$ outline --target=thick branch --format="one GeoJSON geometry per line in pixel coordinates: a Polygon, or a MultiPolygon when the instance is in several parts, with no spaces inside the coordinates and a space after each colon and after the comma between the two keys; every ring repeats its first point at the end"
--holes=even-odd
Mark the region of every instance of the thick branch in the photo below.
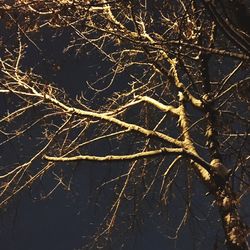
{"type": "Polygon", "coordinates": [[[67,162],[70,161],[78,161],[82,160],[87,161],[117,161],[132,160],[151,157],[158,156],[162,154],[181,154],[183,153],[183,149],[179,148],[162,148],[158,150],[148,151],[133,154],[125,155],[111,155],[101,156],[85,155],[81,155],[69,157],[56,157],[44,155],[44,159],[51,161],[67,162]]]}
{"type": "Polygon", "coordinates": [[[162,111],[168,113],[166,112],[171,112],[173,114],[178,116],[179,115],[178,112],[178,108],[173,107],[175,106],[169,105],[165,105],[158,101],[150,97],[146,96],[139,96],[138,99],[139,99],[146,102],[151,104],[154,105],[154,106],[162,111]]]}

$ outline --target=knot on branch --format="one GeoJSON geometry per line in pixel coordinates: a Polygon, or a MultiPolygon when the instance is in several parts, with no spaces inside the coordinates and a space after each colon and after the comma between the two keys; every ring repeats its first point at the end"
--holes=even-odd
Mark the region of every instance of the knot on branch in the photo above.
{"type": "Polygon", "coordinates": [[[184,101],[185,97],[183,93],[184,92],[179,91],[178,94],[179,100],[180,102],[184,101]]]}
{"type": "Polygon", "coordinates": [[[214,170],[216,174],[220,175],[220,176],[224,177],[228,175],[228,169],[223,165],[219,159],[213,159],[210,164],[212,164],[210,165],[214,168],[211,170],[214,170]]]}
{"type": "Polygon", "coordinates": [[[220,160],[216,158],[217,159],[213,159],[210,163],[211,167],[211,173],[214,179],[215,183],[218,188],[224,187],[229,178],[230,170],[229,170],[222,164],[220,160]]]}

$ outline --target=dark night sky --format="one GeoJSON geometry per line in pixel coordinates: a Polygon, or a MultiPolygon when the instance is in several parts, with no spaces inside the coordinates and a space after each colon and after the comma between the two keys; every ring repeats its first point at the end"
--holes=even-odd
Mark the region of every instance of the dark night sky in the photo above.
{"type": "MultiPolygon", "coordinates": [[[[87,198],[89,194],[87,190],[89,186],[89,178],[91,174],[88,173],[90,169],[85,169],[77,172],[76,182],[79,182],[78,187],[71,191],[66,191],[59,188],[49,199],[40,201],[39,194],[27,192],[14,204],[12,209],[5,213],[0,222],[1,227],[1,238],[0,238],[2,249],[9,250],[41,250],[45,249],[52,250],[68,250],[79,249],[84,243],[85,236],[89,236],[93,232],[103,216],[102,207],[97,207],[93,208],[88,202],[87,198]]],[[[187,229],[181,231],[180,237],[179,241],[172,240],[168,240],[161,231],[157,229],[157,223],[163,218],[155,216],[149,219],[145,218],[145,223],[137,232],[127,235],[128,239],[124,248],[114,248],[112,249],[141,250],[151,250],[155,249],[159,250],[172,249],[211,249],[213,234],[208,234],[207,239],[201,238],[202,242],[200,246],[192,247],[192,233],[187,229]]],[[[100,200],[100,206],[102,203],[103,196],[100,200]]],[[[100,169],[95,166],[95,171],[100,169]]],[[[176,213],[178,213],[178,207],[176,207],[176,213]]]]}
{"type": "MultiPolygon", "coordinates": [[[[100,183],[110,169],[110,167],[104,168],[93,164],[89,166],[83,165],[87,163],[82,163],[74,169],[67,170],[69,175],[73,177],[72,191],[67,191],[60,186],[48,199],[41,200],[40,195],[43,189],[42,193],[49,193],[50,187],[56,184],[51,174],[47,174],[51,177],[46,179],[46,177],[31,190],[26,191],[4,212],[2,212],[0,219],[0,239],[1,245],[0,249],[7,250],[69,250],[78,249],[83,246],[85,237],[94,232],[104,213],[104,209],[100,206],[94,206],[89,202],[89,198],[92,194],[96,183],[100,183]]],[[[63,54],[62,51],[68,41],[67,34],[62,36],[57,40],[53,40],[47,33],[39,44],[43,51],[42,53],[38,52],[31,44],[26,55],[26,66],[32,66],[36,72],[46,73],[49,81],[53,81],[61,87],[63,87],[70,96],[74,96],[81,91],[86,92],[86,86],[84,82],[94,76],[90,66],[98,64],[98,57],[88,56],[84,53],[77,57],[72,54],[74,53],[63,54]],[[55,68],[45,62],[49,59],[55,68]],[[60,68],[56,67],[60,64],[60,68]]],[[[136,232],[127,235],[128,239],[124,248],[115,248],[128,250],[132,249],[139,250],[193,249],[192,241],[193,237],[191,231],[187,228],[180,234],[181,242],[167,239],[157,228],[157,224],[162,218],[158,216],[151,218],[146,218],[144,226],[136,232]]],[[[194,249],[211,249],[213,233],[205,234],[206,239],[200,239],[203,244],[194,249]]],[[[11,155],[11,149],[7,148],[7,154],[11,155]]],[[[178,214],[178,204],[176,204],[175,211],[178,214]]],[[[102,195],[104,205],[106,197],[102,195]]],[[[63,169],[69,166],[62,166],[63,169]]],[[[88,91],[87,95],[92,95],[88,91]]]]}

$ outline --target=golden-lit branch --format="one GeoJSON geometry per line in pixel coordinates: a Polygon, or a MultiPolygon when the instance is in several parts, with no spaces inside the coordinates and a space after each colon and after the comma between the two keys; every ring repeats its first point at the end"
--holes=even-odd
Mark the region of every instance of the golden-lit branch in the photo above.
{"type": "Polygon", "coordinates": [[[148,151],[146,151],[138,153],[126,155],[112,155],[100,156],[84,155],[80,155],[69,157],[59,157],[49,156],[45,155],[44,158],[45,159],[49,161],[56,161],[62,162],[79,161],[79,160],[86,161],[119,161],[134,160],[142,158],[154,157],[165,154],[183,154],[183,150],[180,148],[162,148],[158,150],[148,151]]]}
{"type": "MultiPolygon", "coordinates": [[[[222,223],[215,230],[223,228],[228,249],[247,250],[247,228],[243,222],[237,197],[245,196],[248,179],[249,99],[249,54],[246,49],[250,43],[248,29],[239,18],[242,14],[237,12],[242,1],[200,2],[187,0],[175,1],[109,1],[105,0],[89,1],[26,1],[18,0],[0,7],[3,32],[0,36],[2,48],[0,62],[1,67],[0,92],[0,147],[16,149],[16,157],[10,157],[8,152],[0,158],[0,207],[26,188],[32,188],[33,182],[49,173],[52,167],[59,166],[62,173],[57,174],[54,168],[57,183],[48,194],[52,194],[60,185],[66,186],[60,176],[68,177],[62,162],[90,161],[99,163],[124,162],[122,172],[115,168],[110,180],[105,179],[103,188],[110,185],[114,191],[110,198],[110,206],[104,221],[96,235],[91,249],[98,249],[106,239],[111,239],[110,233],[117,226],[125,224],[124,228],[134,228],[143,209],[148,209],[147,201],[155,202],[152,206],[157,216],[166,213],[169,222],[176,224],[168,208],[181,196],[182,208],[182,219],[172,234],[176,240],[182,227],[196,216],[193,207],[197,194],[208,210],[217,206],[220,216],[213,221],[222,223]],[[68,73],[68,57],[73,55],[72,60],[80,60],[74,65],[76,72],[85,70],[81,80],[73,71],[68,73]],[[214,207],[207,200],[201,189],[200,182],[208,189],[214,207]],[[44,52],[36,55],[37,63],[28,59],[34,48],[44,52]],[[82,89],[75,95],[69,84],[78,84],[82,89]],[[50,53],[49,45],[64,45],[54,47],[56,53],[50,53]],[[71,82],[64,82],[64,75],[69,73],[71,82]],[[218,26],[230,39],[224,36],[217,28],[218,26]],[[11,32],[13,40],[6,37],[11,32]],[[101,146],[104,142],[105,151],[101,146]]],[[[209,216],[204,219],[208,226],[209,216]]]]}
{"type": "Polygon", "coordinates": [[[169,112],[177,116],[179,115],[178,110],[178,108],[176,108],[170,105],[166,105],[148,96],[138,96],[137,98],[141,100],[149,103],[153,105],[160,110],[166,113],[169,112]]]}

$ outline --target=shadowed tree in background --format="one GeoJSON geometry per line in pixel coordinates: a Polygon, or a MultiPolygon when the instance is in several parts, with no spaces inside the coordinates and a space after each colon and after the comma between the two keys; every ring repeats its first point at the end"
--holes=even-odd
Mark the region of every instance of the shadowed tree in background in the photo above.
{"type": "MultiPolygon", "coordinates": [[[[102,0],[90,1],[23,1],[1,1],[1,67],[0,96],[4,103],[0,119],[0,146],[2,150],[11,143],[19,146],[20,163],[2,153],[0,175],[1,207],[5,206],[17,196],[59,165],[68,168],[74,166],[83,168],[82,162],[94,161],[103,166],[111,164],[115,176],[105,180],[99,188],[110,190],[110,204],[103,222],[86,248],[106,247],[114,232],[125,232],[135,227],[142,213],[147,214],[147,207],[163,217],[162,225],[172,222],[170,207],[174,206],[177,198],[182,200],[182,211],[171,237],[178,239],[181,228],[188,226],[191,221],[200,222],[196,213],[196,202],[205,204],[203,213],[217,209],[219,218],[214,217],[214,231],[224,231],[224,243],[214,239],[214,249],[218,249],[224,245],[229,249],[248,249],[247,237],[250,232],[246,224],[247,215],[243,210],[249,188],[249,124],[250,78],[249,74],[250,48],[250,35],[248,23],[250,13],[247,1],[149,1],[145,0],[109,1],[102,0]],[[86,55],[95,57],[96,66],[88,69],[92,79],[81,79],[82,91],[75,97],[63,89],[59,83],[53,83],[49,75],[51,71],[43,71],[31,64],[32,50],[43,54],[46,61],[46,49],[40,46],[43,37],[49,46],[51,37],[68,41],[61,54],[82,57],[86,55]]],[[[58,178],[58,182],[51,192],[64,183],[64,179],[58,178]]],[[[57,66],[45,61],[51,67],[61,67],[60,62],[57,66]]],[[[209,225],[212,218],[203,217],[209,225]]]]}

